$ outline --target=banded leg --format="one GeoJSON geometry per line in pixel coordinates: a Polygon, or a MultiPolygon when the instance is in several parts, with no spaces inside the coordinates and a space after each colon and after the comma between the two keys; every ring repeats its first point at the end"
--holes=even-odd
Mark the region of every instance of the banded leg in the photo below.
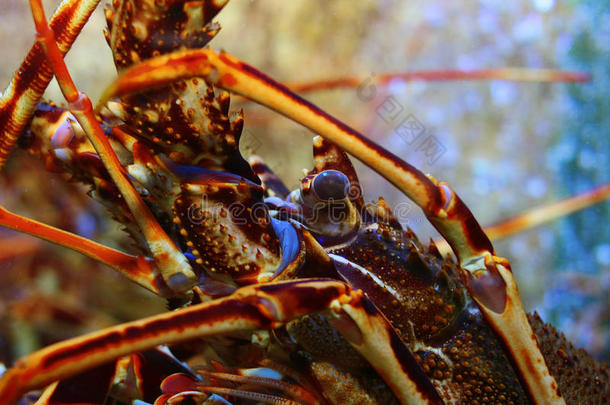
{"type": "Polygon", "coordinates": [[[140,228],[145,236],[150,251],[165,282],[169,288],[178,293],[188,291],[195,283],[197,278],[188,261],[179,249],[164,231],[131,183],[127,179],[125,171],[104,134],[94,115],[89,98],[83,93],[78,91],[71,78],[56,42],[54,33],[48,26],[42,5],[40,0],[31,0],[30,4],[37,31],[37,39],[45,53],[71,111],[81,126],[100,157],[112,179],[121,193],[140,228]]]}
{"type": "Polygon", "coordinates": [[[111,267],[132,281],[136,283],[158,295],[165,296],[174,295],[168,289],[160,277],[152,260],[143,256],[133,256],[108,247],[74,234],[13,213],[0,206],[0,225],[37,237],[62,246],[70,248],[111,267]]]}
{"type": "Polygon", "coordinates": [[[516,284],[507,260],[497,256],[490,241],[468,208],[450,187],[426,175],[349,127],[254,68],[223,52],[205,49],[181,51],[151,59],[129,69],[107,89],[99,105],[111,98],[195,76],[203,77],[219,87],[232,91],[270,108],[301,124],[331,141],[369,166],[391,182],[419,206],[433,225],[448,242],[459,260],[462,279],[469,292],[512,357],[526,389],[533,402],[538,404],[565,403],[558,391],[557,383],[550,374],[523,309],[516,284]]]}
{"type": "Polygon", "coordinates": [[[160,344],[170,344],[191,339],[259,329],[272,329],[300,316],[320,312],[327,314],[331,321],[362,356],[373,366],[402,404],[440,404],[442,401],[414,358],[386,319],[360,291],[355,291],[342,282],[323,280],[304,280],[243,287],[228,297],[106,329],[84,336],[55,344],[21,359],[0,380],[0,405],[6,405],[12,403],[29,390],[41,387],[130,353],[148,349],[160,344]]]}
{"type": "Polygon", "coordinates": [[[131,403],[137,398],[146,403],[153,403],[161,394],[161,383],[166,377],[179,373],[184,376],[193,376],[192,372],[182,363],[162,347],[152,349],[122,357],[115,361],[108,362],[73,376],[51,384],[46,388],[35,405],[59,405],[67,402],[75,404],[99,404],[108,403],[108,397],[112,397],[115,403],[131,403]]]}
{"type": "Polygon", "coordinates": [[[293,91],[299,93],[348,88],[361,88],[378,85],[382,86],[396,80],[405,82],[416,81],[449,81],[458,80],[462,81],[471,80],[498,80],[528,82],[587,82],[591,78],[588,73],[580,71],[566,71],[550,69],[503,68],[481,69],[465,70],[455,69],[433,70],[413,71],[393,73],[381,73],[373,77],[351,76],[308,82],[298,82],[285,84],[293,91]]]}
{"type": "MultiPolygon", "coordinates": [[[[53,73],[40,44],[36,42],[32,47],[7,88],[0,98],[0,126],[2,133],[0,140],[0,169],[2,168],[20,134],[22,133],[43,93],[53,77],[53,73]]],[[[54,33],[61,56],[66,54],[100,0],[64,0],[58,7],[49,24],[54,33]]]]}

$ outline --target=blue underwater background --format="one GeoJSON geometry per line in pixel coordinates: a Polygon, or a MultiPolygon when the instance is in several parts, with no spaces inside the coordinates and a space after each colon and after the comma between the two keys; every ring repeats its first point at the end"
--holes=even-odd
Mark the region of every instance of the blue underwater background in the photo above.
{"type": "MultiPolygon", "coordinates": [[[[354,87],[305,94],[307,98],[425,172],[451,185],[484,226],[610,182],[610,3],[606,0],[571,1],[541,0],[485,0],[470,2],[375,0],[303,0],[287,2],[231,1],[217,18],[223,29],[210,45],[229,52],[282,82],[301,82],[356,76],[365,84],[382,73],[440,69],[541,68],[589,72],[591,80],[585,83],[549,83],[500,81],[456,81],[436,82],[395,80],[387,85],[376,85],[374,95],[366,98],[354,87]],[[438,154],[431,159],[399,131],[406,122],[436,143],[438,154]]],[[[610,202],[604,201],[577,213],[493,243],[498,253],[510,260],[526,309],[539,311],[543,319],[559,328],[576,344],[600,359],[610,361],[610,202]]],[[[86,278],[79,269],[97,267],[81,257],[44,244],[32,253],[0,262],[0,357],[1,362],[45,345],[44,324],[59,339],[163,310],[165,303],[127,286],[119,277],[107,271],[86,278]],[[39,316],[36,322],[29,321],[23,306],[43,297],[59,303],[58,297],[71,297],[68,305],[87,319],[82,329],[59,328],[39,316]],[[18,336],[23,345],[8,354],[5,336],[18,336]]],[[[9,165],[6,176],[0,178],[0,202],[36,218],[112,245],[127,246],[123,233],[104,215],[104,209],[89,201],[82,190],[67,187],[59,177],[48,177],[35,161],[9,165]]],[[[243,108],[246,122],[242,151],[261,155],[291,188],[298,186],[304,168],[311,168],[311,132],[260,107],[234,99],[234,108],[243,108]]],[[[95,100],[116,75],[102,32],[104,21],[101,7],[66,59],[78,85],[95,100]]],[[[0,68],[0,83],[6,84],[35,38],[28,7],[24,0],[3,0],[0,4],[0,46],[4,56],[0,68]]],[[[404,225],[413,228],[423,242],[438,236],[418,210],[388,183],[363,165],[356,164],[367,202],[383,195],[404,225]]],[[[46,93],[47,100],[62,100],[56,85],[46,93]]],[[[0,238],[17,236],[0,230],[0,238]]],[[[44,1],[50,13],[54,2],[44,1]]]]}

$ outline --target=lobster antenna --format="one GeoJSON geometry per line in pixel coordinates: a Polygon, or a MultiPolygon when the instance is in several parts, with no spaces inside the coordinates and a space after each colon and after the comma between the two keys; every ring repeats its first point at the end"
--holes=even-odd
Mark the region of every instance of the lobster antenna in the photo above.
{"type": "Polygon", "coordinates": [[[498,222],[484,228],[485,232],[491,240],[495,240],[502,239],[525,230],[530,229],[589,207],[600,202],[610,198],[610,182],[592,190],[571,196],[555,202],[538,207],[510,218],[498,222]]]}
{"type": "MultiPolygon", "coordinates": [[[[528,230],[587,208],[600,202],[610,198],[610,183],[608,183],[589,191],[571,196],[555,202],[534,208],[510,218],[502,220],[494,224],[482,228],[491,241],[503,239],[524,231],[528,230]]],[[[443,238],[433,240],[442,255],[450,253],[450,247],[443,238]]]]}
{"type": "Polygon", "coordinates": [[[479,69],[467,70],[455,69],[427,70],[376,74],[367,76],[351,76],[304,82],[285,83],[291,90],[298,93],[304,93],[345,88],[359,88],[363,86],[380,85],[386,85],[392,82],[431,81],[455,81],[498,80],[524,82],[588,82],[592,77],[586,72],[549,69],[509,68],[492,68],[488,69],[479,69]]]}

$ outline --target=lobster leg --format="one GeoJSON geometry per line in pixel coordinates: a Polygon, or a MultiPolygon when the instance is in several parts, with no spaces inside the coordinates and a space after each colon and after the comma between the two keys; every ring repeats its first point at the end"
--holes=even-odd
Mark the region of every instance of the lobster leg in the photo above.
{"type": "MultiPolygon", "coordinates": [[[[53,73],[47,61],[43,50],[39,43],[35,43],[32,47],[23,63],[18,70],[10,84],[0,98],[0,126],[3,132],[0,142],[0,169],[3,166],[15,143],[27,124],[44,91],[53,77],[53,73]]],[[[100,0],[64,0],[59,6],[50,22],[50,26],[54,31],[58,46],[62,55],[67,52],[100,0]]]]}
{"type": "Polygon", "coordinates": [[[490,324],[509,351],[524,384],[533,402],[538,404],[565,403],[560,394],[555,380],[550,374],[523,309],[515,281],[507,260],[497,256],[490,241],[468,208],[447,184],[438,182],[369,140],[359,133],[254,68],[225,53],[208,49],[180,51],[150,59],[129,69],[107,89],[100,102],[100,106],[112,97],[127,94],[191,77],[200,76],[220,87],[239,94],[268,107],[316,132],[356,157],[390,181],[421,207],[429,220],[448,242],[459,260],[463,282],[490,324]]]}
{"type": "Polygon", "coordinates": [[[228,297],[113,327],[81,337],[55,344],[21,359],[0,379],[0,405],[10,404],[28,390],[46,385],[126,354],[151,348],[162,343],[169,344],[191,339],[257,329],[272,329],[303,315],[324,311],[344,336],[377,371],[402,404],[438,404],[442,401],[414,358],[385,318],[360,291],[355,291],[342,282],[323,280],[304,280],[243,287],[228,297]]]}
{"type": "Polygon", "coordinates": [[[188,261],[179,249],[164,231],[131,183],[127,180],[125,172],[98,123],[94,115],[89,98],[83,93],[78,91],[71,78],[56,42],[54,34],[47,23],[43,8],[40,0],[31,0],[30,4],[37,31],[37,39],[41,45],[54,72],[63,94],[69,105],[71,111],[84,130],[101,159],[117,187],[121,192],[129,208],[146,238],[151,253],[166,284],[174,291],[179,293],[189,290],[194,284],[197,278],[188,261]]]}
{"type": "Polygon", "coordinates": [[[132,281],[161,296],[168,296],[172,295],[158,275],[153,261],[143,256],[133,256],[108,247],[66,231],[23,217],[11,212],[0,206],[0,225],[41,238],[53,243],[73,249],[111,267],[132,281]]]}

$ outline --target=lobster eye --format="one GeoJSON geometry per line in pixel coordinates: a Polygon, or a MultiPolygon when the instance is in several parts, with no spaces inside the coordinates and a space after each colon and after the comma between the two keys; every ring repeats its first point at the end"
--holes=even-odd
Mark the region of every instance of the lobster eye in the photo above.
{"type": "Polygon", "coordinates": [[[342,200],[346,198],[349,192],[350,182],[346,175],[339,171],[335,170],[327,170],[318,174],[313,181],[313,189],[316,195],[322,200],[328,201],[331,200],[342,200]]]}

